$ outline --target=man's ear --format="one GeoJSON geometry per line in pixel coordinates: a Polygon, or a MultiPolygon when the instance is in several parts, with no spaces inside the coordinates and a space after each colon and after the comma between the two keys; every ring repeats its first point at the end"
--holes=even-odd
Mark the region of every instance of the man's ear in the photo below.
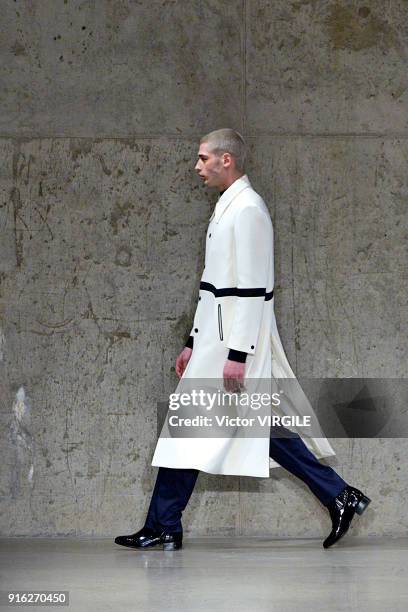
{"type": "Polygon", "coordinates": [[[232,161],[232,157],[230,153],[226,152],[222,154],[222,159],[224,167],[227,168],[231,167],[232,161]]]}

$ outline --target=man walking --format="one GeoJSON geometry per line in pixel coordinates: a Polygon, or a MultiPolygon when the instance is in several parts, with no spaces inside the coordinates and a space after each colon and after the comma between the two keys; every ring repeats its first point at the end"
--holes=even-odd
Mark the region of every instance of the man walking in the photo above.
{"type": "MultiPolygon", "coordinates": [[[[241,135],[232,129],[221,129],[209,133],[201,139],[195,170],[205,185],[220,190],[220,196],[210,220],[206,242],[205,263],[193,326],[185,347],[176,360],[176,372],[182,383],[192,379],[222,379],[227,392],[239,392],[247,381],[258,381],[278,377],[290,379],[295,391],[292,399],[287,397],[291,414],[298,414],[310,406],[291,369],[279,338],[274,311],[273,227],[266,204],[253,188],[244,170],[246,149],[241,135]]],[[[226,437],[170,437],[166,423],[157,444],[152,463],[159,469],[145,524],[142,529],[131,535],[117,536],[116,544],[134,548],[148,548],[159,545],[165,550],[181,549],[183,533],[181,517],[192,493],[199,472],[267,477],[270,467],[281,466],[302,480],[329,511],[333,529],[323,543],[325,549],[338,541],[348,530],[355,513],[362,514],[371,500],[359,490],[347,484],[332,468],[319,462],[318,458],[335,454],[328,441],[323,437],[304,439],[296,433],[281,427],[271,428],[270,438],[226,437]]]]}

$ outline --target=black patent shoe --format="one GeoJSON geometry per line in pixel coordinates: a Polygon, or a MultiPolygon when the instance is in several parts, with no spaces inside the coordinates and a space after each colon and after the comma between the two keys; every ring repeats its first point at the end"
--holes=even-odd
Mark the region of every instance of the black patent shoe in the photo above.
{"type": "Polygon", "coordinates": [[[323,543],[323,547],[327,548],[331,546],[347,533],[355,513],[360,515],[364,512],[371,500],[355,487],[347,486],[327,507],[332,520],[332,531],[323,543]]]}
{"type": "Polygon", "coordinates": [[[163,550],[176,550],[182,547],[182,532],[172,533],[167,533],[164,531],[156,531],[148,527],[144,527],[134,534],[115,537],[115,543],[127,547],[144,549],[162,545],[163,550]]]}

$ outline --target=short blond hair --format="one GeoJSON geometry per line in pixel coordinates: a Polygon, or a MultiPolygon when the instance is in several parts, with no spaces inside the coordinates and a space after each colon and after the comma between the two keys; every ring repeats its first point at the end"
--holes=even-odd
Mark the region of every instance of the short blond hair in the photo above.
{"type": "Polygon", "coordinates": [[[216,155],[221,155],[226,152],[230,153],[233,157],[238,171],[244,171],[246,155],[246,145],[242,136],[235,130],[228,128],[223,128],[211,132],[202,137],[199,144],[205,143],[209,145],[210,151],[216,155]]]}

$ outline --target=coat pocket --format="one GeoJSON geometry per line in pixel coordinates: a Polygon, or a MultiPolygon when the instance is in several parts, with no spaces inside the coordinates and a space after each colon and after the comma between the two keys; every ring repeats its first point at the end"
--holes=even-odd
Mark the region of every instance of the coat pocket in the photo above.
{"type": "Polygon", "coordinates": [[[218,318],[219,334],[220,340],[223,340],[223,334],[222,319],[221,304],[218,304],[218,318]]]}

